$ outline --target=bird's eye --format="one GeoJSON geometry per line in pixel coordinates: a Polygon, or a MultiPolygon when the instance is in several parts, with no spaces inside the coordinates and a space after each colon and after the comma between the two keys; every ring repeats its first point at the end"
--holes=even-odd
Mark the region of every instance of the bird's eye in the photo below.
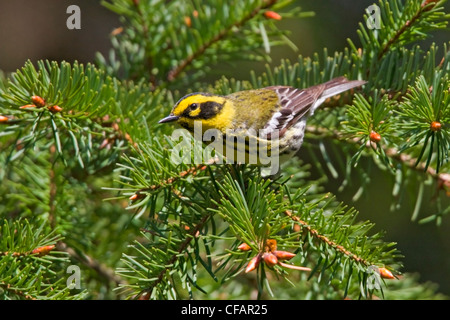
{"type": "Polygon", "coordinates": [[[198,108],[198,104],[194,103],[190,105],[190,109],[192,110],[196,110],[198,108]]]}

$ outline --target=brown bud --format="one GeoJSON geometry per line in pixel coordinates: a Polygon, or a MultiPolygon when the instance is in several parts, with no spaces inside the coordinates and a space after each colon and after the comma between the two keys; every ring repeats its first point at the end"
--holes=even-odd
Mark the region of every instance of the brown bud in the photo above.
{"type": "Polygon", "coordinates": [[[272,11],[266,11],[264,14],[266,18],[271,19],[277,20],[281,20],[282,19],[281,15],[276,12],[272,11]]]}
{"type": "Polygon", "coordinates": [[[247,273],[252,271],[256,269],[258,266],[261,260],[261,256],[259,253],[258,255],[251,259],[251,260],[248,264],[245,271],[247,273]]]}
{"type": "Polygon", "coordinates": [[[123,32],[123,27],[117,27],[119,28],[115,28],[111,33],[111,36],[115,36],[123,32]]]}
{"type": "Polygon", "coordinates": [[[37,248],[32,251],[33,254],[38,254],[36,255],[42,256],[46,255],[52,250],[55,248],[55,245],[47,245],[49,246],[44,246],[37,248]]]}
{"type": "Polygon", "coordinates": [[[390,279],[395,279],[394,275],[387,269],[382,267],[383,268],[379,268],[379,273],[381,277],[381,278],[390,279]]]}
{"type": "Polygon", "coordinates": [[[436,121],[433,121],[430,125],[430,129],[435,132],[440,131],[442,126],[440,122],[436,121]]]}
{"type": "Polygon", "coordinates": [[[371,141],[376,143],[381,141],[381,135],[378,133],[374,131],[370,131],[372,132],[370,133],[369,137],[371,141]]]}
{"type": "Polygon", "coordinates": [[[52,105],[54,106],[49,106],[48,109],[50,111],[53,113],[57,113],[62,111],[62,108],[56,105],[52,105]]]}
{"type": "Polygon", "coordinates": [[[269,266],[272,267],[278,263],[278,258],[272,253],[268,252],[264,254],[263,257],[264,262],[269,266]]]}
{"type": "Polygon", "coordinates": [[[45,101],[42,97],[35,95],[31,97],[31,100],[35,106],[40,108],[45,106],[45,101]]]}
{"type": "Polygon", "coordinates": [[[0,116],[0,123],[5,122],[6,122],[10,119],[8,117],[1,115],[0,116]]]}
{"type": "Polygon", "coordinates": [[[274,251],[273,253],[278,259],[279,260],[289,260],[296,256],[292,253],[291,252],[283,251],[274,251]]]}
{"type": "Polygon", "coordinates": [[[251,250],[251,247],[246,243],[242,243],[242,244],[238,246],[238,249],[242,251],[247,251],[251,250]]]}
{"type": "Polygon", "coordinates": [[[99,147],[99,149],[103,149],[108,146],[110,146],[110,139],[106,138],[107,139],[104,139],[99,147]]]}
{"type": "Polygon", "coordinates": [[[136,193],[132,195],[129,198],[129,200],[133,201],[141,199],[144,197],[144,194],[136,193]]]}
{"type": "Polygon", "coordinates": [[[276,250],[277,248],[277,241],[274,239],[268,239],[267,241],[266,239],[265,249],[266,253],[268,250],[268,252],[272,252],[276,250]]]}
{"type": "Polygon", "coordinates": [[[149,300],[150,296],[150,292],[146,291],[144,292],[140,295],[139,294],[138,300],[149,300]]]}
{"type": "Polygon", "coordinates": [[[189,27],[191,27],[192,24],[191,19],[189,16],[185,16],[184,19],[185,24],[189,27]]]}

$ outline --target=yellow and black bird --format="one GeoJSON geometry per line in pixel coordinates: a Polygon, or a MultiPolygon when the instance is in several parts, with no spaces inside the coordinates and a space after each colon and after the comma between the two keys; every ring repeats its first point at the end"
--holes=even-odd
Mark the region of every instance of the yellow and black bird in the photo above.
{"type": "MultiPolygon", "coordinates": [[[[272,86],[259,89],[242,91],[223,96],[206,93],[192,93],[185,96],[177,102],[168,116],[160,120],[159,123],[176,122],[194,134],[195,121],[201,122],[202,133],[210,129],[215,129],[225,136],[230,134],[237,136],[251,132],[255,135],[257,139],[262,139],[272,145],[276,139],[278,152],[280,156],[293,154],[299,150],[302,144],[305,132],[307,118],[327,99],[343,92],[363,85],[365,81],[355,80],[351,81],[343,77],[338,77],[327,82],[303,89],[286,86],[272,86]]],[[[249,152],[248,141],[245,152],[249,152]]]]}

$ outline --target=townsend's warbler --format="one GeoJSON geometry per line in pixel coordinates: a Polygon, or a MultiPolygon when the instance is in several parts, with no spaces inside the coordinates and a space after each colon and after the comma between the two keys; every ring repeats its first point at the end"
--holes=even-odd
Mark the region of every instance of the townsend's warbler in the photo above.
{"type": "Polygon", "coordinates": [[[259,89],[242,91],[223,96],[206,93],[192,93],[185,96],[177,102],[168,116],[160,120],[159,123],[171,122],[175,121],[199,138],[198,132],[202,136],[212,129],[215,143],[219,139],[225,148],[217,151],[226,157],[227,161],[232,157],[232,163],[240,162],[249,163],[266,164],[269,156],[272,162],[277,156],[289,157],[301,148],[305,132],[307,118],[327,99],[348,90],[362,85],[366,81],[350,81],[343,77],[338,77],[327,82],[304,89],[299,89],[286,86],[273,86],[259,89]],[[239,156],[244,153],[245,158],[239,156]],[[262,148],[266,152],[261,152],[262,148]]]}

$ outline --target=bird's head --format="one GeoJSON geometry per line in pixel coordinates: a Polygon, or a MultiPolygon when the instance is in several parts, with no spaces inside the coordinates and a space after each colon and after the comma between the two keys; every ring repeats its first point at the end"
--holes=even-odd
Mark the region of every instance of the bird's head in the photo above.
{"type": "Polygon", "coordinates": [[[177,102],[168,116],[160,120],[159,123],[176,122],[185,128],[191,131],[194,131],[194,122],[199,120],[202,124],[202,131],[213,128],[225,132],[226,129],[230,127],[234,114],[234,110],[233,103],[225,97],[206,93],[193,93],[183,97],[177,102]]]}

